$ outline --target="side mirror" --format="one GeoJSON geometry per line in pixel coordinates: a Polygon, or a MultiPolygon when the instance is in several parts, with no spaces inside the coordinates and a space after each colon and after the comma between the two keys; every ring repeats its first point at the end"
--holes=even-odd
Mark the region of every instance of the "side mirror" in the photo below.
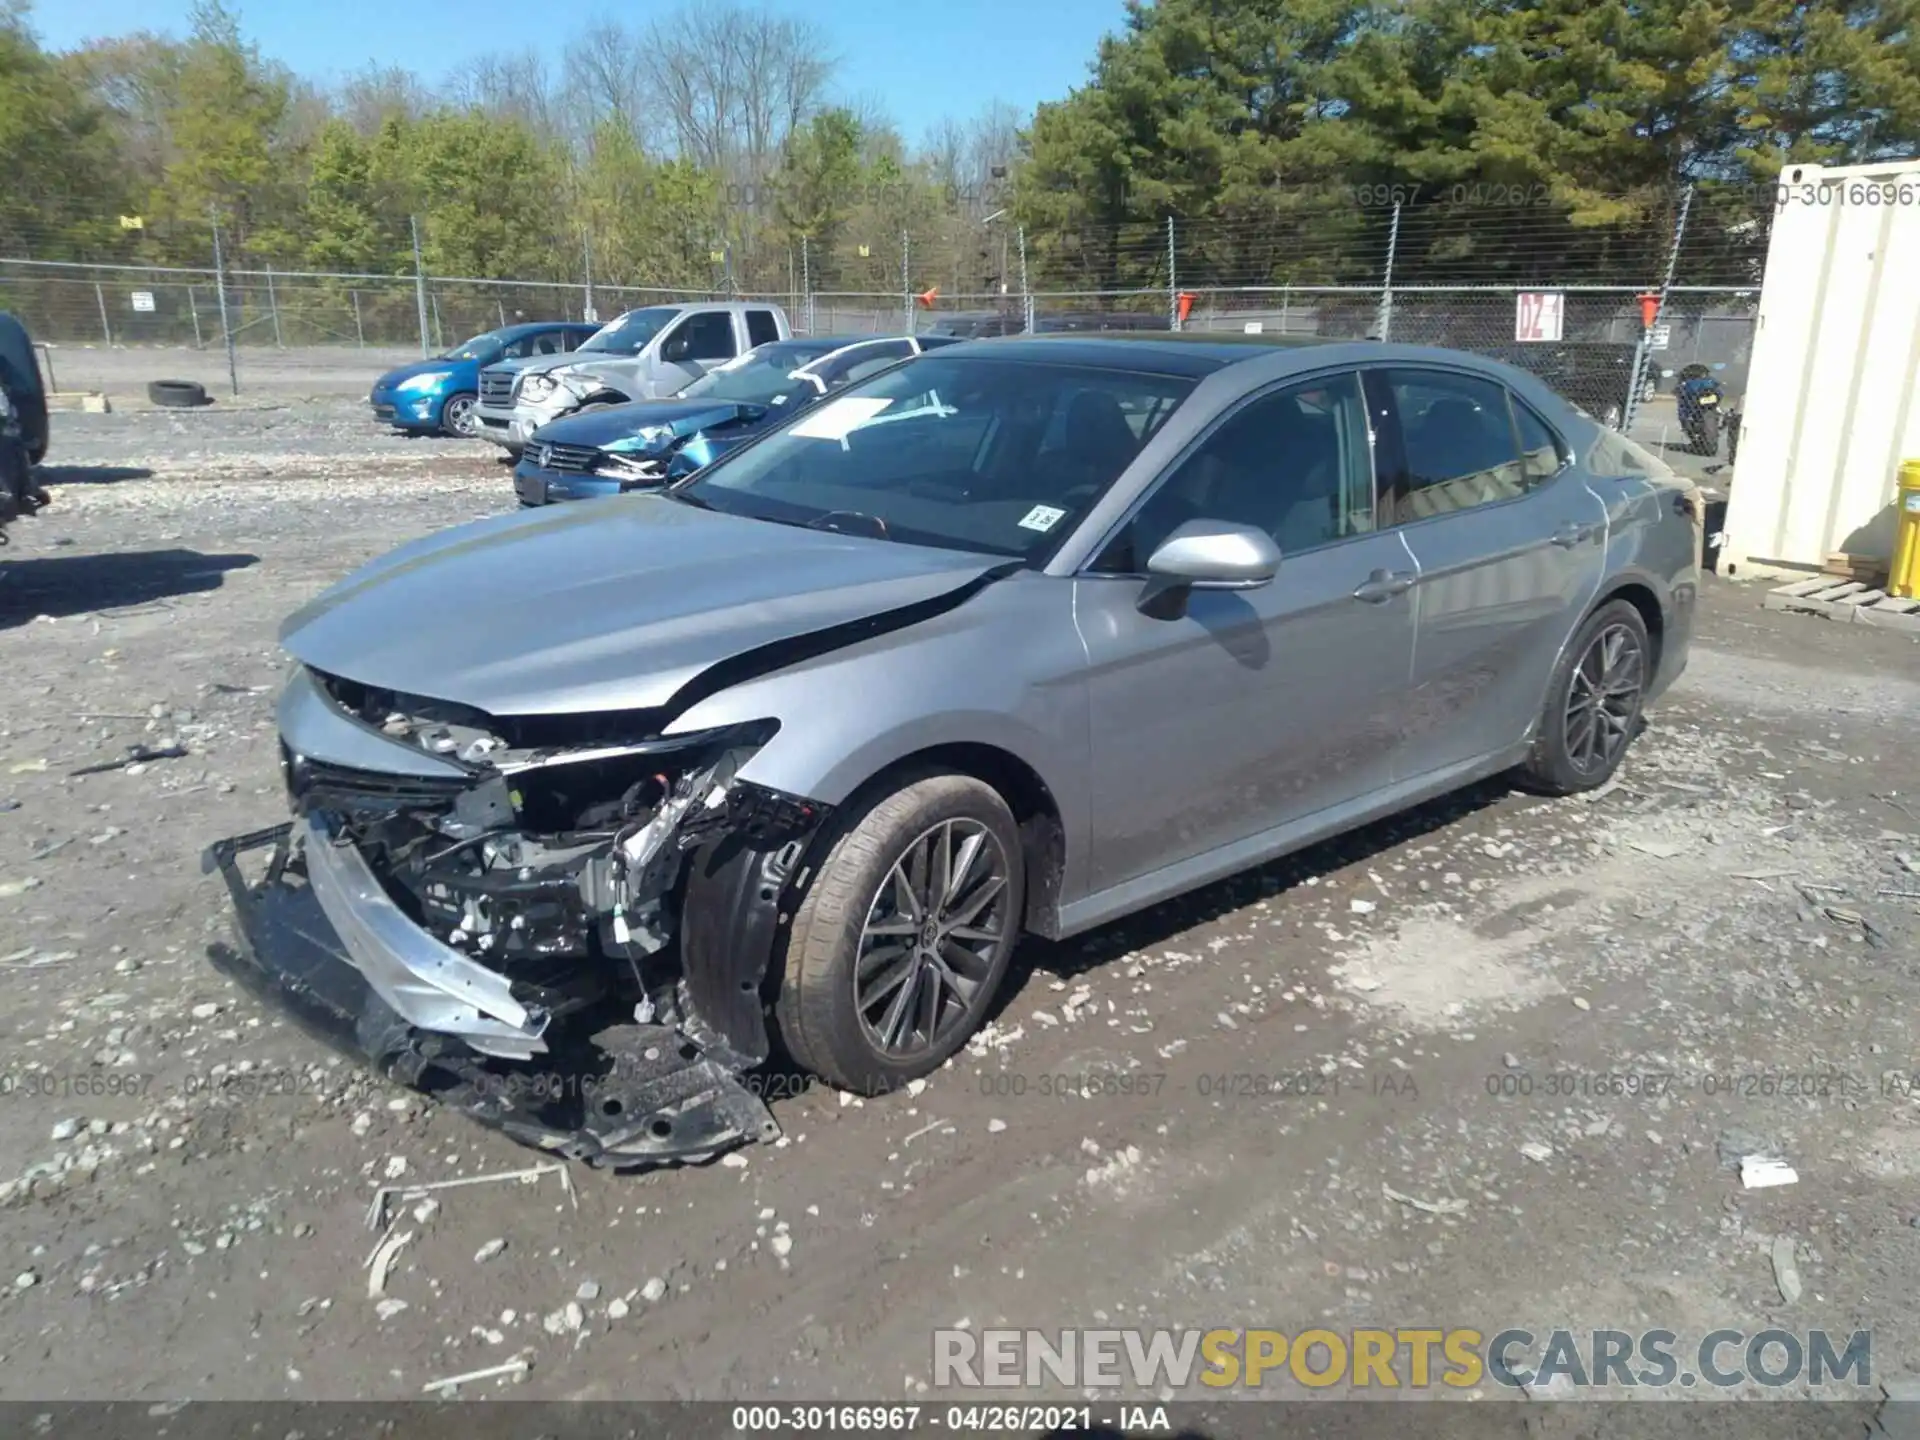
{"type": "Polygon", "coordinates": [[[670,338],[663,343],[660,354],[663,361],[667,363],[683,363],[689,358],[691,349],[691,340],[683,335],[670,338]]]}
{"type": "Polygon", "coordinates": [[[1241,590],[1258,588],[1273,581],[1281,561],[1281,553],[1271,536],[1255,527],[1199,518],[1181,525],[1160,544],[1147,560],[1149,580],[1138,604],[1144,613],[1168,619],[1184,611],[1186,594],[1194,589],[1241,590]]]}

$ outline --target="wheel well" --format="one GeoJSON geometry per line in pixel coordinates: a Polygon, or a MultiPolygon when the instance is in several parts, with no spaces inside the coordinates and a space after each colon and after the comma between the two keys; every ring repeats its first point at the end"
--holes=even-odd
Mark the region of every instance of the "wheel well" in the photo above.
{"type": "Polygon", "coordinates": [[[1064,867],[1065,833],[1055,798],[1043,779],[1023,760],[1006,749],[981,743],[954,743],[921,750],[891,763],[859,788],[863,793],[892,789],[888,782],[907,771],[937,771],[969,775],[990,786],[1006,801],[1021,831],[1026,869],[1025,929],[1048,938],[1057,938],[1059,897],[1064,867]]]}
{"type": "Polygon", "coordinates": [[[1595,609],[1613,600],[1624,600],[1638,611],[1645,625],[1653,653],[1649,664],[1648,682],[1657,673],[1661,659],[1664,639],[1664,620],[1658,598],[1650,588],[1638,582],[1625,582],[1612,588],[1596,602],[1595,609]]]}

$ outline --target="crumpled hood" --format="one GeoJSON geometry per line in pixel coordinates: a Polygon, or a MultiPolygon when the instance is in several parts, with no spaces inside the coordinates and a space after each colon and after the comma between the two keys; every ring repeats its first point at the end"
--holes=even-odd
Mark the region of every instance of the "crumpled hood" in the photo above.
{"type": "Polygon", "coordinates": [[[445,359],[427,359],[400,366],[382,374],[374,383],[374,389],[390,389],[417,375],[455,371],[472,368],[476,362],[445,359]]]}
{"type": "Polygon", "coordinates": [[[611,447],[628,454],[663,454],[702,430],[760,420],[770,413],[764,406],[717,399],[702,400],[672,399],[635,402],[561,418],[537,429],[533,441],[606,449],[611,447]],[[661,432],[642,443],[638,438],[647,431],[661,432]]]}
{"type": "Polygon", "coordinates": [[[380,688],[472,706],[502,716],[656,708],[707,667],[747,650],[945,595],[997,566],[990,557],[817,531],[709,512],[658,496],[638,495],[507,515],[452,529],[410,544],[360,569],[291,616],[282,627],[281,642],[296,658],[316,669],[380,688]]]}

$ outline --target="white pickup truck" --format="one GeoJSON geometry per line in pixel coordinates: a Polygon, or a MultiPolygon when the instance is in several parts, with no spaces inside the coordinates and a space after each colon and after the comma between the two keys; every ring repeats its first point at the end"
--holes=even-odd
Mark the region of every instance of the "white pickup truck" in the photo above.
{"type": "Polygon", "coordinates": [[[628,311],[611,321],[573,351],[498,364],[481,370],[475,418],[479,434],[517,455],[535,429],[565,415],[596,407],[672,396],[708,370],[762,344],[791,337],[786,313],[776,305],[746,302],[653,305],[628,311]]]}

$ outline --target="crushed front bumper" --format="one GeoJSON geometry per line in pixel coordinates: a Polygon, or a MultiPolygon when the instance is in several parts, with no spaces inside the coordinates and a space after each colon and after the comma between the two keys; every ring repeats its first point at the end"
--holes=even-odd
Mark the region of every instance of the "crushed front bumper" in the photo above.
{"type": "Polygon", "coordinates": [[[547,1033],[546,1016],[514,999],[504,978],[434,940],[385,897],[352,847],[331,844],[323,821],[310,819],[220,841],[206,851],[202,868],[222,873],[235,908],[235,946],[214,948],[214,963],[256,993],[287,1010],[305,1029],[381,1072],[527,1144],[600,1167],[625,1168],[700,1159],[780,1133],[772,1114],[735,1071],[683,1032],[661,1025],[620,1022],[565,1046],[547,1033]],[[243,854],[269,851],[264,877],[249,883],[239,867],[243,854]]]}

